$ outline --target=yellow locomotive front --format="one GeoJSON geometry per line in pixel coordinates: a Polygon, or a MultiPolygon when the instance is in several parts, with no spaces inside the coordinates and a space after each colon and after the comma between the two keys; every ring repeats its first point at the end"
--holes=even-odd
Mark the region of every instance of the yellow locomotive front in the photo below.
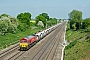
{"type": "Polygon", "coordinates": [[[25,39],[21,39],[20,42],[20,50],[27,50],[28,48],[28,46],[27,39],[23,38],[25,39]]]}
{"type": "Polygon", "coordinates": [[[20,50],[24,50],[28,49],[28,44],[26,43],[20,43],[20,50]]]}

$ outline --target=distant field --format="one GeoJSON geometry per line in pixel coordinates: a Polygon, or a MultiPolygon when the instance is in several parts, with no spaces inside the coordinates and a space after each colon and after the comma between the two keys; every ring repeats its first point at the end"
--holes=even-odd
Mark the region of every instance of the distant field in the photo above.
{"type": "Polygon", "coordinates": [[[87,33],[82,31],[82,30],[77,31],[69,30],[66,32],[66,39],[69,43],[69,44],[65,49],[65,60],[90,60],[90,38],[86,39],[87,35],[87,33]]]}
{"type": "Polygon", "coordinates": [[[37,22],[34,20],[30,20],[30,22],[35,23],[37,22]]]}
{"type": "Polygon", "coordinates": [[[0,50],[5,48],[13,44],[17,43],[20,39],[20,38],[25,37],[29,35],[39,31],[40,30],[42,29],[28,29],[27,31],[23,32],[20,31],[19,33],[19,31],[15,34],[8,33],[4,36],[0,36],[0,50]]]}

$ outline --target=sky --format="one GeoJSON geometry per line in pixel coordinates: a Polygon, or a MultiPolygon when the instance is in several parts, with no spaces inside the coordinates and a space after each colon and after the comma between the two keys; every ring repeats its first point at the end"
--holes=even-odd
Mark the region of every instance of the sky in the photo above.
{"type": "Polygon", "coordinates": [[[82,18],[84,19],[90,17],[90,0],[0,0],[0,15],[5,13],[6,14],[10,15],[14,17],[18,17],[16,16],[21,13],[27,12],[31,13],[33,19],[35,19],[35,17],[42,13],[47,13],[48,14],[50,18],[64,19],[68,19],[69,17],[68,18],[68,13],[69,13],[73,10],[78,10],[82,12],[83,13],[82,18]]]}

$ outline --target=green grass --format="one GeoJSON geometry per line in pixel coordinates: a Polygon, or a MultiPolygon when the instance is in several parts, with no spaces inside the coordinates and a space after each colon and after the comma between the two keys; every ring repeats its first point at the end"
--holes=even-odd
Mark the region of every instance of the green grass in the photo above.
{"type": "Polygon", "coordinates": [[[87,33],[83,32],[82,34],[81,31],[77,31],[69,30],[66,32],[66,40],[70,42],[71,41],[76,40],[76,39],[84,37],[87,33]]]}
{"type": "Polygon", "coordinates": [[[69,29],[66,33],[66,40],[70,43],[65,49],[65,60],[86,60],[84,59],[89,60],[90,60],[90,38],[87,39],[83,37],[86,37],[88,32],[83,32],[84,30],[83,31],[81,30],[76,31],[70,30],[69,29]]]}
{"type": "Polygon", "coordinates": [[[90,43],[85,41],[84,41],[80,43],[77,43],[76,45],[69,49],[65,50],[65,55],[66,53],[65,58],[65,60],[79,60],[89,58],[90,60],[89,56],[90,58],[90,53],[89,55],[90,51],[90,43]]]}
{"type": "Polygon", "coordinates": [[[7,33],[5,36],[0,36],[0,50],[5,48],[9,46],[18,42],[19,42],[19,40],[23,37],[25,37],[39,31],[40,30],[42,29],[28,29],[28,30],[24,32],[19,31],[18,30],[16,34],[7,33]]]}

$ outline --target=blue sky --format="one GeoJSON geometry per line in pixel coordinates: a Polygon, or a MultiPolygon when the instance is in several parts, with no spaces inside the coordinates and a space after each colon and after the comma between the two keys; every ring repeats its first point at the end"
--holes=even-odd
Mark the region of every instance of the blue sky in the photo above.
{"type": "Polygon", "coordinates": [[[83,15],[83,16],[81,17],[86,18],[90,17],[90,0],[0,0],[0,15],[4,13],[8,14],[14,17],[15,17],[20,13],[26,12],[30,12],[32,14],[32,18],[35,18],[38,14],[43,13],[43,12],[48,13],[49,16],[53,18],[53,17],[58,18],[66,18],[67,20],[68,16],[68,13],[72,11],[73,9],[77,10],[82,11],[83,15]]]}

